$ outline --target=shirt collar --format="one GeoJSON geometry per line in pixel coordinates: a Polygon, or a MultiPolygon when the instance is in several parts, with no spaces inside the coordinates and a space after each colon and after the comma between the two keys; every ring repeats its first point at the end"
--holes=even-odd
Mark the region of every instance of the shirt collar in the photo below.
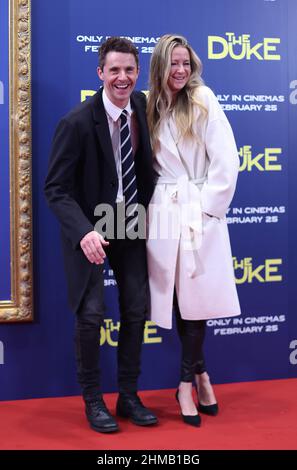
{"type": "MultiPolygon", "coordinates": [[[[103,89],[102,98],[105,109],[108,114],[114,122],[118,121],[119,118],[123,110],[122,108],[120,108],[113,104],[108,97],[104,89],[103,87],[103,89]]],[[[124,109],[128,111],[127,112],[130,117],[131,117],[132,111],[130,99],[129,100],[127,105],[124,109]]]]}

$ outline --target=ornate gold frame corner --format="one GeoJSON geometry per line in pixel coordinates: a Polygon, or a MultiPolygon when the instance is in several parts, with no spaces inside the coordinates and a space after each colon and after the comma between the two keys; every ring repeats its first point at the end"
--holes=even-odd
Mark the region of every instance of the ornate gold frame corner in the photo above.
{"type": "Polygon", "coordinates": [[[0,322],[20,322],[33,320],[33,284],[32,261],[32,205],[31,194],[32,182],[31,159],[31,54],[31,0],[10,0],[9,24],[10,34],[9,41],[10,49],[9,54],[10,110],[10,233],[11,261],[10,265],[11,277],[11,300],[0,300],[0,322]]]}

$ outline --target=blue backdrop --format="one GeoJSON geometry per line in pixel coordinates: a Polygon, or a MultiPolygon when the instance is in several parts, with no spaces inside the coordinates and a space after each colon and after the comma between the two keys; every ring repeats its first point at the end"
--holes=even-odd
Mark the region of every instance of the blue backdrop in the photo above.
{"type": "MultiPolygon", "coordinates": [[[[295,279],[297,272],[295,207],[296,203],[296,105],[297,73],[296,34],[297,6],[294,0],[273,1],[257,0],[189,0],[181,7],[179,2],[151,0],[147,3],[131,0],[128,6],[117,0],[105,3],[94,0],[32,0],[33,187],[34,231],[34,263],[35,319],[32,324],[9,324],[1,326],[0,336],[4,349],[4,364],[0,366],[1,385],[0,399],[8,399],[75,394],[80,392],[76,383],[73,344],[73,317],[67,306],[66,289],[57,222],[47,208],[43,195],[43,187],[52,135],[57,122],[71,107],[94,92],[100,86],[96,73],[98,48],[107,36],[118,35],[130,37],[139,49],[141,72],[137,88],[146,90],[150,55],[159,35],[171,32],[185,34],[204,63],[204,81],[215,91],[233,127],[241,162],[241,168],[237,191],[228,214],[228,219],[234,258],[234,269],[243,313],[241,318],[226,319],[209,322],[205,349],[208,369],[214,383],[290,377],[297,375],[297,332],[295,279]]],[[[161,330],[148,322],[145,334],[143,353],[143,373],[139,384],[142,389],[175,387],[178,381],[180,348],[175,331],[161,330]]],[[[105,392],[116,390],[116,344],[119,325],[115,281],[106,267],[106,302],[108,307],[102,339],[103,384],[105,392]]]]}

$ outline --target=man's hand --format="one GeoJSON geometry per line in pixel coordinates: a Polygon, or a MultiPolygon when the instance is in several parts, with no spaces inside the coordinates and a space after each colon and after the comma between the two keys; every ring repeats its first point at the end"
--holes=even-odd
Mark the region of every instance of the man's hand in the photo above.
{"type": "Polygon", "coordinates": [[[92,263],[99,264],[103,264],[106,256],[103,246],[108,246],[109,244],[99,233],[95,231],[91,231],[84,236],[80,241],[80,245],[84,253],[88,260],[92,263]]]}

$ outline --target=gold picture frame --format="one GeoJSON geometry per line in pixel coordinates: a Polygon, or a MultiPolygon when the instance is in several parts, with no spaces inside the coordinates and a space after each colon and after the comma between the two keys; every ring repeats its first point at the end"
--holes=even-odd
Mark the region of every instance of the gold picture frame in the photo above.
{"type": "Polygon", "coordinates": [[[32,321],[33,317],[32,253],[32,210],[31,191],[32,183],[31,160],[31,23],[30,19],[31,7],[30,0],[9,0],[9,133],[10,187],[10,265],[11,295],[10,299],[0,301],[0,322],[15,322],[32,321]]]}

